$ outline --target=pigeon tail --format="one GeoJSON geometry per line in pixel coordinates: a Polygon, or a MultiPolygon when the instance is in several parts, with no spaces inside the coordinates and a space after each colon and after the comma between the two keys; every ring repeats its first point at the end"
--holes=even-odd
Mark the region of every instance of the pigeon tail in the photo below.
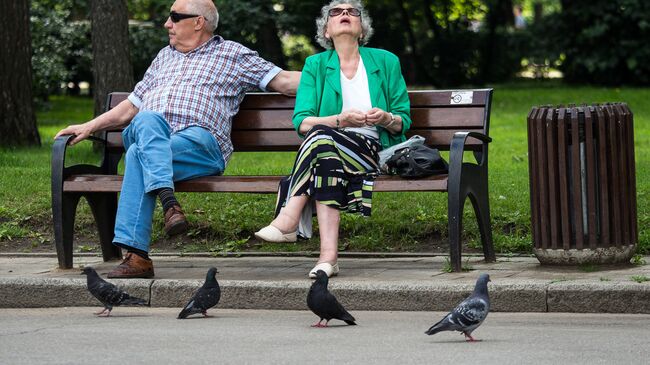
{"type": "Polygon", "coordinates": [[[185,319],[189,316],[198,312],[193,311],[192,308],[187,309],[187,308],[181,311],[178,316],[177,319],[185,319]]]}
{"type": "Polygon", "coordinates": [[[343,321],[349,325],[357,325],[354,320],[350,320],[346,319],[343,321]]]}
{"type": "Polygon", "coordinates": [[[127,305],[142,306],[146,306],[149,304],[145,300],[140,298],[129,296],[128,296],[119,304],[122,305],[127,305]]]}
{"type": "Polygon", "coordinates": [[[433,335],[439,332],[445,331],[448,330],[447,326],[444,325],[446,324],[442,322],[444,321],[441,321],[435,324],[426,331],[425,330],[425,334],[429,335],[433,335]]]}

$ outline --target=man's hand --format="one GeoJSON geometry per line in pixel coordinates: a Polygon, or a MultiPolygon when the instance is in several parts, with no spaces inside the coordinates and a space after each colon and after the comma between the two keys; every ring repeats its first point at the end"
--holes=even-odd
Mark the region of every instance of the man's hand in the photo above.
{"type": "Polygon", "coordinates": [[[63,135],[76,135],[68,144],[73,145],[85,139],[94,132],[92,125],[92,121],[83,124],[75,125],[71,125],[63,129],[56,134],[55,139],[63,135]]]}
{"type": "Polygon", "coordinates": [[[62,135],[76,135],[68,144],[73,145],[89,137],[93,132],[116,128],[122,128],[129,124],[132,118],[138,113],[139,109],[137,108],[127,99],[121,102],[111,110],[100,115],[94,119],[85,123],[76,125],[71,125],[58,132],[55,137],[56,138],[62,135]]]}

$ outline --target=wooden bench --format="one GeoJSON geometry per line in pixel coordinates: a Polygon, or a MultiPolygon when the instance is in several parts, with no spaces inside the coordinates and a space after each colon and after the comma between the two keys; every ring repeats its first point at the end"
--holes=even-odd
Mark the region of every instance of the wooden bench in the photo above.
{"type": "MultiPolygon", "coordinates": [[[[454,271],[461,270],[461,242],[462,214],[465,201],[468,195],[475,211],[486,261],[495,261],[491,232],[488,192],[488,144],[491,140],[488,135],[492,89],[445,91],[409,91],[413,124],[407,135],[417,134],[426,138],[426,143],[441,150],[449,150],[449,174],[408,181],[397,176],[379,176],[374,187],[374,192],[410,192],[427,191],[448,193],[448,217],[451,265],[454,271]],[[463,162],[464,152],[472,152],[476,162],[463,162]]],[[[72,268],[73,233],[76,208],[80,198],[85,197],[95,218],[104,260],[121,258],[121,250],[112,244],[118,193],[121,188],[122,176],[117,174],[117,166],[124,152],[120,131],[106,131],[100,138],[92,137],[103,146],[103,161],[101,166],[81,165],[65,166],[66,147],[71,136],[61,136],[54,141],[52,157],[52,206],[55,237],[59,266],[63,268],[72,268]]],[[[246,96],[234,120],[231,137],[236,151],[296,151],[301,142],[291,122],[295,99],[274,93],[251,93],[246,96]]],[[[180,192],[276,193],[280,176],[210,176],[176,183],[174,188],[180,192]]],[[[114,93],[109,96],[107,108],[112,108],[127,97],[129,93],[114,93]]]]}

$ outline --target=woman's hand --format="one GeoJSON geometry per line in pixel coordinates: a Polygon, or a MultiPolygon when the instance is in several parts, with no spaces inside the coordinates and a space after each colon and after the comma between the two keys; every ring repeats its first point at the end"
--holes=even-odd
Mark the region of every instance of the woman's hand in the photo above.
{"type": "Polygon", "coordinates": [[[364,127],[366,124],[366,114],[358,110],[352,109],[340,113],[338,116],[339,123],[339,127],[364,127]]]}
{"type": "Polygon", "coordinates": [[[377,125],[381,126],[385,126],[391,122],[391,115],[383,110],[379,108],[373,108],[366,113],[366,125],[371,126],[377,125]]]}

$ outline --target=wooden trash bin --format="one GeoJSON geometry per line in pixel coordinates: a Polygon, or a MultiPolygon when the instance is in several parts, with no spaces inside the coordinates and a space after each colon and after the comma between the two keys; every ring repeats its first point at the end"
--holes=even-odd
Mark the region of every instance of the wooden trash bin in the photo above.
{"type": "Polygon", "coordinates": [[[532,230],[535,254],[542,264],[597,264],[629,262],[638,240],[634,144],[633,131],[633,114],[625,103],[613,103],[604,105],[557,107],[545,106],[532,108],[528,116],[529,171],[532,230]]]}

